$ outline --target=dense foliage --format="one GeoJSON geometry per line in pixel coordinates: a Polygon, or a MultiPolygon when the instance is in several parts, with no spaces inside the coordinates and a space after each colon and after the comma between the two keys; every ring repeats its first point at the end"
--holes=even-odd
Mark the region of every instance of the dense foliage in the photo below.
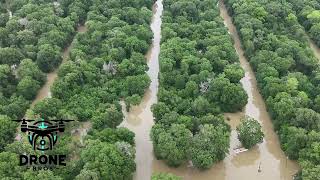
{"type": "Polygon", "coordinates": [[[44,83],[45,79],[44,72],[49,72],[54,70],[61,62],[62,58],[61,53],[66,46],[71,42],[77,26],[85,17],[88,5],[88,1],[82,0],[70,1],[62,0],[57,3],[52,3],[52,1],[18,0],[11,1],[1,1],[0,20],[0,78],[1,82],[0,87],[0,114],[6,115],[14,119],[22,118],[31,100],[36,96],[37,92],[44,83]],[[18,111],[16,108],[20,106],[18,111]]]}
{"type": "Polygon", "coordinates": [[[129,144],[125,142],[119,142],[112,144],[107,143],[98,141],[88,141],[86,148],[82,151],[81,156],[82,161],[85,163],[84,168],[78,176],[83,176],[83,173],[89,171],[93,172],[101,179],[109,180],[118,179],[132,179],[132,174],[135,170],[135,161],[134,163],[135,151],[133,147],[129,144]]]}
{"type": "Polygon", "coordinates": [[[195,167],[199,168],[204,169],[210,168],[213,164],[224,159],[225,155],[228,153],[230,140],[229,139],[230,134],[227,128],[221,125],[215,126],[211,124],[205,124],[200,126],[200,129],[198,133],[194,136],[192,144],[191,153],[191,158],[193,163],[195,167]]]}
{"type": "Polygon", "coordinates": [[[178,166],[190,160],[191,160],[194,166],[203,169],[209,168],[215,163],[223,159],[228,151],[229,146],[230,128],[224,121],[223,112],[235,112],[241,110],[247,104],[247,95],[238,81],[244,76],[244,72],[239,64],[237,55],[233,47],[232,41],[219,15],[219,10],[217,6],[217,0],[165,0],[162,29],[162,40],[160,56],[160,76],[159,74],[160,85],[158,95],[158,103],[152,107],[156,123],[153,127],[151,133],[155,155],[159,159],[163,159],[169,166],[178,166]]]}
{"type": "MultiPolygon", "coordinates": [[[[45,73],[54,70],[60,63],[62,58],[61,53],[65,47],[70,43],[77,27],[83,18],[81,12],[85,12],[88,6],[87,1],[81,0],[77,0],[72,2],[62,1],[56,4],[51,1],[19,0],[12,0],[10,1],[0,1],[0,18],[0,118],[1,130],[0,155],[3,163],[0,167],[1,175],[1,179],[43,179],[44,173],[40,171],[38,175],[28,172],[24,173],[23,169],[18,166],[17,154],[22,154],[27,152],[31,153],[31,149],[30,144],[18,142],[13,142],[16,133],[17,123],[11,122],[12,119],[19,119],[23,117],[40,88],[44,83],[46,79],[45,73]]],[[[46,114],[50,116],[55,113],[54,108],[46,109],[48,105],[37,105],[38,109],[46,110],[46,114]]],[[[48,179],[52,179],[51,172],[47,172],[48,179]]]]}
{"type": "Polygon", "coordinates": [[[38,91],[45,81],[45,73],[53,71],[61,63],[62,57],[61,51],[72,41],[75,30],[79,23],[86,21],[86,31],[76,35],[71,48],[70,58],[59,68],[58,76],[51,90],[53,96],[37,103],[26,114],[31,117],[40,114],[43,118],[50,119],[66,118],[81,121],[91,121],[92,128],[83,143],[77,139],[77,134],[82,129],[74,129],[79,126],[79,122],[71,123],[66,130],[51,153],[56,154],[68,154],[68,161],[66,167],[47,172],[47,177],[42,171],[36,172],[31,172],[20,169],[16,160],[17,154],[30,153],[30,146],[23,137],[21,142],[12,142],[16,127],[9,123],[1,123],[6,130],[1,131],[0,151],[7,150],[0,153],[0,158],[7,156],[16,159],[0,167],[0,171],[5,171],[8,165],[12,171],[17,167],[16,173],[1,173],[1,179],[95,179],[131,179],[135,168],[134,134],[125,128],[116,128],[124,120],[119,102],[122,98],[128,106],[139,103],[145,90],[149,86],[150,80],[146,73],[147,68],[145,56],[151,42],[152,34],[150,27],[153,0],[147,0],[121,1],[105,0],[59,0],[55,2],[48,0],[39,1],[31,0],[15,0],[7,3],[1,1],[0,32],[0,114],[4,114],[0,119],[6,121],[10,119],[22,118],[38,91]],[[9,18],[5,5],[12,11],[13,17],[9,18]],[[2,132],[10,134],[10,138],[2,136],[2,132]],[[19,68],[14,68],[15,64],[19,68]]]}
{"type": "Polygon", "coordinates": [[[169,173],[156,173],[158,174],[154,174],[151,178],[151,180],[182,180],[182,178],[171,174],[169,173]]]}
{"type": "MultiPolygon", "coordinates": [[[[25,146],[17,145],[17,142],[12,143],[16,133],[17,123],[9,122],[13,119],[19,119],[23,117],[40,88],[44,83],[46,79],[45,73],[52,71],[59,65],[62,59],[61,53],[65,47],[70,43],[77,27],[83,17],[81,12],[86,12],[88,5],[86,0],[64,1],[60,1],[60,4],[54,4],[50,1],[20,0],[13,0],[9,1],[0,1],[0,10],[0,120],[1,128],[0,135],[1,139],[0,144],[0,156],[7,158],[1,162],[11,162],[10,167],[6,165],[0,166],[1,175],[1,179],[11,178],[24,179],[43,179],[44,173],[39,172],[39,175],[32,178],[33,174],[28,172],[24,173],[18,166],[17,157],[15,153],[22,154],[28,151],[31,147],[28,145],[25,146]],[[13,170],[13,174],[8,172],[13,170]]],[[[50,115],[54,113],[53,109],[45,111],[50,115]]],[[[51,179],[51,175],[46,176],[51,179]]]]}
{"type": "Polygon", "coordinates": [[[245,148],[249,149],[258,143],[262,142],[263,140],[264,135],[261,129],[261,127],[260,123],[256,120],[250,117],[245,117],[245,118],[241,120],[241,122],[237,128],[238,137],[240,141],[245,148]]]}
{"type": "MultiPolygon", "coordinates": [[[[303,29],[300,25],[291,4],[285,1],[278,1],[274,0],[270,1],[232,0],[227,0],[226,3],[236,25],[248,58],[255,72],[260,90],[267,103],[268,109],[272,116],[275,127],[280,137],[283,149],[291,159],[298,159],[302,167],[302,178],[307,180],[315,179],[319,179],[316,174],[320,174],[319,163],[319,144],[320,140],[319,123],[319,109],[320,83],[319,79],[320,75],[320,69],[319,62],[310,49],[303,29]]],[[[291,2],[295,4],[297,1],[291,2]]]]}
{"type": "Polygon", "coordinates": [[[78,33],[72,49],[71,48],[70,60],[60,67],[57,80],[52,88],[53,99],[55,98],[61,101],[62,105],[57,115],[69,117],[81,121],[91,121],[92,129],[89,133],[84,148],[81,152],[80,160],[76,170],[70,170],[76,175],[72,177],[64,175],[64,179],[74,178],[79,179],[132,179],[132,174],[135,170],[134,134],[125,128],[116,128],[123,120],[122,108],[119,102],[122,98],[128,106],[139,103],[147,87],[149,86],[150,80],[146,72],[147,68],[145,56],[151,42],[152,34],[150,27],[152,12],[152,1],[111,1],[93,0],[88,14],[86,23],[87,31],[83,33],[78,33]]]}
{"type": "Polygon", "coordinates": [[[320,47],[320,1],[318,0],[287,0],[287,2],[291,5],[293,10],[294,10],[298,20],[300,23],[305,29],[313,40],[314,40],[318,47],[320,47]]]}

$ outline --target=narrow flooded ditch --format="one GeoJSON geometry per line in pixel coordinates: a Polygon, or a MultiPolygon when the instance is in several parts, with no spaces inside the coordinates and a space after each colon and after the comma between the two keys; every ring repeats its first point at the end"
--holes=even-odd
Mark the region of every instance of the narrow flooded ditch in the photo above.
{"type": "Polygon", "coordinates": [[[125,116],[125,120],[123,122],[120,126],[126,127],[135,133],[136,159],[136,172],[133,179],[140,180],[150,180],[152,173],[152,164],[154,157],[153,152],[152,143],[150,139],[149,134],[154,123],[153,120],[153,115],[151,111],[151,106],[157,102],[158,82],[159,64],[158,60],[160,51],[161,27],[161,17],[163,9],[162,0],[157,0],[153,8],[153,14],[151,26],[154,35],[152,44],[148,53],[146,54],[147,62],[149,69],[147,73],[151,79],[151,83],[149,89],[147,89],[145,94],[140,105],[131,107],[130,112],[125,112],[125,107],[123,112],[125,116]]]}
{"type": "Polygon", "coordinates": [[[320,61],[320,49],[315,43],[309,36],[307,33],[306,34],[308,41],[309,44],[311,49],[313,52],[316,58],[320,61]]]}
{"type": "MultiPolygon", "coordinates": [[[[47,74],[47,80],[43,86],[38,92],[37,96],[36,97],[33,101],[31,105],[32,106],[33,106],[38,102],[42,100],[47,97],[51,97],[51,94],[50,89],[58,75],[57,76],[58,70],[60,68],[56,68],[54,71],[47,74]]],[[[73,43],[69,43],[71,44],[63,51],[62,56],[63,60],[60,66],[64,63],[66,62],[69,57],[70,51],[72,48],[73,43]]],[[[87,29],[85,25],[81,25],[79,26],[78,27],[76,33],[79,33],[86,32],[87,29]]]]}
{"type": "Polygon", "coordinates": [[[260,93],[259,93],[255,76],[247,60],[241,47],[241,43],[235,27],[232,22],[231,18],[228,14],[223,1],[219,1],[219,6],[221,15],[228,30],[234,41],[234,46],[239,56],[241,66],[245,71],[245,77],[240,81],[248,96],[248,103],[243,112],[235,113],[226,113],[225,116],[230,119],[229,123],[232,129],[230,149],[227,157],[223,161],[206,171],[200,171],[191,167],[186,166],[177,168],[170,168],[161,161],[154,160],[153,165],[153,171],[158,172],[169,172],[181,176],[185,180],[227,180],[244,179],[253,180],[257,179],[262,180],[268,180],[272,179],[277,180],[292,180],[293,176],[299,169],[298,163],[289,160],[281,149],[278,137],[274,131],[272,122],[268,113],[263,99],[260,93]],[[240,146],[235,129],[240,122],[240,119],[246,115],[256,119],[261,123],[265,137],[263,143],[248,151],[237,154],[234,150],[240,146]],[[258,170],[260,167],[260,173],[258,170]]]}
{"type": "MultiPolygon", "coordinates": [[[[289,160],[281,149],[279,140],[277,135],[274,131],[272,122],[267,110],[263,99],[258,89],[254,73],[250,66],[250,65],[244,54],[238,34],[230,16],[229,15],[222,0],[220,2],[220,12],[226,26],[234,41],[234,46],[239,56],[241,66],[245,71],[245,76],[241,81],[241,83],[248,95],[248,103],[245,108],[244,114],[256,119],[261,123],[265,137],[263,142],[255,148],[249,151],[235,155],[230,150],[230,155],[226,160],[228,173],[227,174],[228,179],[237,179],[237,177],[241,177],[245,179],[292,179],[293,175],[300,169],[296,162],[289,160]],[[258,171],[259,165],[261,169],[260,174],[258,171]]],[[[236,138],[235,128],[239,124],[239,120],[243,115],[239,114],[237,115],[231,115],[231,120],[230,124],[233,130],[231,142],[231,150],[239,143],[236,138]]]]}
{"type": "MultiPolygon", "coordinates": [[[[47,79],[45,83],[38,92],[35,99],[32,101],[31,106],[32,107],[38,102],[48,97],[49,98],[51,97],[51,93],[50,89],[58,75],[58,71],[59,67],[52,72],[47,74],[47,79]]],[[[70,51],[72,48],[73,43],[74,39],[73,40],[69,45],[69,46],[65,48],[62,54],[63,61],[62,62],[60,65],[60,66],[64,63],[66,62],[69,57],[70,51]]],[[[79,25],[77,28],[76,33],[80,33],[88,31],[85,25],[79,25]]],[[[90,127],[90,125],[84,125],[85,128],[79,129],[79,131],[83,131],[85,132],[80,135],[86,135],[87,132],[90,127]]],[[[15,139],[17,140],[21,140],[21,136],[20,131],[18,128],[17,131],[18,132],[15,139]]],[[[80,136],[81,141],[83,137],[84,136],[80,136]]],[[[28,118],[26,114],[24,118],[28,118]]],[[[75,35],[74,38],[76,37],[75,35]]]]}

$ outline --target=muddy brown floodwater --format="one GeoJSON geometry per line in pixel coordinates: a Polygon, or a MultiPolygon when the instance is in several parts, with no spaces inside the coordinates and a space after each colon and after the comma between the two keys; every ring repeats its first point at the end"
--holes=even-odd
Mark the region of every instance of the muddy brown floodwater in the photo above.
{"type": "Polygon", "coordinates": [[[308,35],[307,32],[306,34],[308,41],[309,44],[311,49],[313,52],[316,58],[320,61],[320,49],[315,43],[308,35]]]}
{"type": "Polygon", "coordinates": [[[288,160],[283,151],[281,150],[278,138],[273,130],[273,126],[262,97],[258,91],[256,79],[250,65],[244,55],[244,51],[242,50],[240,40],[235,27],[232,22],[231,18],[228,14],[223,1],[219,1],[220,14],[234,41],[234,46],[239,57],[241,66],[245,71],[245,77],[240,81],[248,96],[248,103],[243,112],[235,113],[226,113],[225,116],[231,118],[228,122],[232,128],[229,153],[223,161],[217,164],[209,170],[205,171],[200,171],[193,168],[183,167],[176,169],[169,168],[162,163],[159,167],[160,163],[154,164],[157,171],[171,172],[181,176],[186,180],[267,180],[292,180],[294,174],[299,170],[299,166],[295,162],[288,160]],[[250,116],[256,119],[261,123],[263,131],[265,135],[264,141],[259,145],[248,151],[237,154],[233,150],[241,145],[237,138],[236,127],[239,123],[241,118],[246,115],[250,116]],[[258,171],[260,165],[261,172],[258,171]]]}
{"type": "Polygon", "coordinates": [[[273,126],[262,97],[258,91],[257,84],[254,74],[247,60],[244,55],[236,29],[221,0],[219,4],[221,15],[228,30],[235,42],[234,46],[239,56],[240,62],[242,67],[245,71],[245,77],[240,81],[248,96],[248,103],[243,112],[235,113],[228,113],[224,115],[230,118],[229,124],[232,128],[231,139],[231,143],[229,153],[225,159],[208,170],[204,171],[200,171],[190,166],[186,165],[176,168],[169,167],[162,161],[156,160],[152,151],[152,143],[149,136],[150,131],[153,124],[153,116],[150,109],[151,105],[157,102],[158,78],[159,69],[158,58],[160,47],[161,21],[161,15],[163,8],[161,0],[158,0],[154,7],[153,21],[151,27],[154,33],[154,38],[152,47],[147,55],[149,69],[148,74],[152,81],[150,87],[147,91],[140,105],[132,107],[129,113],[124,112],[125,116],[125,121],[120,125],[128,128],[133,131],[136,135],[135,139],[136,143],[136,159],[137,169],[135,176],[135,180],[149,180],[152,172],[169,172],[181,176],[185,180],[266,180],[292,180],[294,174],[299,170],[299,166],[294,161],[288,160],[283,151],[281,150],[278,138],[273,130],[273,126]],[[246,115],[250,116],[256,119],[261,123],[265,137],[263,142],[251,150],[237,154],[233,150],[240,146],[235,129],[239,123],[241,118],[246,115]],[[257,172],[260,165],[261,172],[257,172]]]}
{"type": "MultiPolygon", "coordinates": [[[[54,82],[57,77],[58,69],[60,68],[56,68],[53,72],[47,74],[47,80],[42,88],[39,90],[37,95],[33,102],[32,102],[31,106],[33,106],[38,102],[42,100],[47,97],[51,98],[51,94],[50,89],[54,82]]],[[[73,43],[69,43],[71,44],[66,48],[62,54],[62,56],[63,60],[61,64],[65,63],[69,57],[70,51],[72,48],[73,43]]],[[[81,25],[79,26],[78,27],[76,33],[79,33],[86,32],[87,29],[85,25],[81,25]]]]}
{"type": "Polygon", "coordinates": [[[136,162],[137,168],[133,179],[140,180],[149,180],[151,176],[152,172],[152,163],[154,158],[153,154],[152,143],[149,136],[150,131],[153,125],[153,115],[151,111],[151,106],[157,102],[158,82],[159,65],[158,60],[159,55],[160,51],[161,27],[161,17],[163,8],[162,4],[162,0],[157,0],[153,7],[153,14],[151,26],[154,35],[153,40],[151,47],[149,51],[146,55],[147,62],[149,69],[147,73],[151,79],[151,83],[144,96],[140,105],[131,107],[130,111],[128,113],[124,111],[125,119],[121,125],[128,128],[135,133],[136,157],[136,162]]]}
{"type": "MultiPolygon", "coordinates": [[[[47,79],[44,85],[38,92],[36,97],[33,101],[31,105],[32,108],[37,102],[38,102],[46,98],[51,98],[51,94],[50,89],[54,82],[57,77],[58,69],[60,68],[56,68],[53,72],[47,74],[47,79]]],[[[73,43],[69,43],[71,44],[63,51],[62,56],[63,59],[61,65],[66,62],[69,57],[69,54],[72,47],[73,43]]],[[[87,27],[84,25],[79,25],[77,29],[76,33],[80,33],[85,32],[87,31],[87,27]]],[[[21,137],[20,131],[18,128],[17,131],[18,132],[15,139],[17,140],[21,140],[22,135],[21,137]]],[[[85,125],[84,124],[85,128],[90,128],[90,125],[85,125]]],[[[85,130],[85,133],[82,134],[85,135],[88,129],[85,129],[83,131],[85,130]]],[[[26,113],[25,118],[28,118],[26,113]]],[[[82,139],[83,137],[84,136],[79,137],[82,139]]]]}

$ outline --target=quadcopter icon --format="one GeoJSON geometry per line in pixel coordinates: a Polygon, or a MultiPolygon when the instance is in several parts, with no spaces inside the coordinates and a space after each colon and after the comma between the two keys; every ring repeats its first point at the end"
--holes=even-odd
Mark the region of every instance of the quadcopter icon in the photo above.
{"type": "Polygon", "coordinates": [[[65,122],[70,122],[75,120],[53,120],[47,121],[43,119],[40,118],[40,120],[29,120],[25,119],[19,120],[12,120],[17,122],[21,122],[21,132],[25,132],[24,133],[28,132],[28,140],[29,142],[32,146],[34,150],[46,151],[47,150],[52,150],[58,139],[58,132],[62,132],[61,133],[65,131],[65,122]],[[33,122],[32,124],[30,123],[33,122]]]}

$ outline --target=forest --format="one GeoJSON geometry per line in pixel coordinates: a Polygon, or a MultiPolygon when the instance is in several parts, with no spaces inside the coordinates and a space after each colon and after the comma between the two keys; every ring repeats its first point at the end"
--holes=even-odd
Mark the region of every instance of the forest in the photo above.
{"type": "Polygon", "coordinates": [[[211,167],[219,161],[223,160],[229,150],[230,136],[230,127],[224,120],[223,112],[235,112],[240,110],[247,104],[247,95],[238,81],[244,76],[244,70],[239,66],[238,57],[233,47],[233,44],[219,13],[219,9],[216,5],[219,1],[205,0],[195,0],[191,1],[181,0],[165,0],[162,29],[162,39],[160,57],[160,72],[159,77],[160,85],[158,95],[158,103],[152,107],[156,123],[153,127],[151,133],[154,149],[155,156],[159,159],[163,159],[168,165],[176,167],[186,163],[191,160],[194,166],[200,169],[207,169],[211,167]]]}
{"type": "Polygon", "coordinates": [[[144,55],[147,51],[150,45],[152,37],[150,26],[153,2],[149,0],[119,1],[89,0],[59,0],[57,4],[49,0],[36,1],[32,0],[15,0],[9,2],[1,1],[1,33],[0,53],[1,85],[0,89],[1,101],[0,111],[1,131],[0,175],[1,179],[75,179],[79,180],[96,179],[131,179],[135,168],[134,134],[125,128],[115,128],[122,122],[123,116],[119,102],[122,98],[128,107],[139,103],[145,90],[149,86],[150,80],[146,73],[147,68],[144,55]],[[41,118],[52,119],[62,118],[78,120],[67,128],[67,133],[60,137],[59,144],[51,153],[56,154],[70,154],[66,167],[49,171],[42,171],[36,172],[19,167],[17,156],[19,154],[31,152],[31,147],[24,138],[20,141],[14,141],[17,124],[11,123],[9,119],[21,119],[26,113],[29,118],[41,114],[41,118]],[[46,79],[46,73],[51,72],[59,66],[62,61],[62,52],[72,41],[74,36],[74,40],[69,59],[59,68],[58,77],[51,88],[52,98],[47,98],[37,103],[30,109],[29,108],[31,102],[46,79]],[[71,134],[78,124],[89,120],[92,127],[83,144],[79,143],[71,134]],[[76,29],[79,24],[85,24],[87,31],[83,33],[76,33],[76,29]],[[7,11],[7,7],[12,13],[12,18],[7,11]]]}
{"type": "Polygon", "coordinates": [[[314,41],[317,46],[320,46],[320,1],[316,0],[288,0],[289,5],[292,6],[292,10],[294,11],[297,18],[300,23],[305,29],[310,37],[314,41]]]}
{"type": "MultiPolygon", "coordinates": [[[[300,5],[312,1],[259,1],[241,0],[237,1],[233,0],[227,0],[226,3],[236,25],[242,41],[247,56],[255,72],[260,90],[267,103],[268,109],[272,117],[275,128],[280,138],[282,148],[290,159],[298,160],[301,166],[302,170],[296,179],[303,179],[308,180],[319,179],[320,169],[319,147],[320,137],[320,111],[319,107],[320,103],[320,71],[319,60],[314,55],[310,48],[302,25],[298,21],[303,19],[303,13],[297,8],[308,7],[300,5]]],[[[307,30],[310,23],[304,23],[307,30]]]]}
{"type": "Polygon", "coordinates": [[[13,1],[1,1],[0,32],[0,57],[1,81],[0,94],[1,98],[0,107],[0,113],[13,119],[22,118],[30,103],[36,96],[37,92],[44,83],[46,79],[45,73],[53,71],[62,61],[61,52],[71,41],[78,23],[84,20],[87,6],[86,1],[65,1],[58,6],[54,6],[50,1],[40,1],[17,0],[13,1]],[[13,16],[9,16],[6,7],[12,12],[13,16]]]}
{"type": "MultiPolygon", "coordinates": [[[[118,127],[124,119],[123,106],[128,112],[132,106],[140,104],[151,81],[147,73],[148,67],[145,56],[152,44],[153,33],[151,26],[154,0],[0,0],[0,179],[21,180],[60,180],[64,179],[87,180],[122,180],[132,179],[136,170],[135,153],[135,134],[127,128],[118,127]],[[34,171],[19,166],[18,154],[35,154],[25,135],[19,140],[15,140],[19,124],[11,121],[25,117],[33,118],[39,115],[46,119],[70,119],[77,120],[67,125],[65,133],[60,136],[59,143],[49,154],[68,154],[67,167],[44,171],[34,171]],[[56,71],[58,76],[50,90],[51,96],[31,105],[36,96],[47,80],[47,74],[56,71]],[[82,126],[87,123],[90,129],[84,138],[80,134],[82,126]],[[70,55],[65,60],[63,54],[70,47],[70,55]],[[78,32],[79,26],[85,26],[85,32],[78,32]]],[[[248,102],[248,97],[240,82],[245,74],[233,45],[233,41],[220,15],[218,0],[163,0],[164,11],[162,15],[160,64],[158,102],[152,106],[154,124],[150,133],[155,159],[160,160],[170,167],[176,168],[190,164],[197,169],[204,171],[209,169],[226,157],[230,149],[231,128],[223,114],[241,112],[248,102]]],[[[257,79],[259,90],[265,101],[276,131],[281,141],[281,147],[288,157],[300,163],[301,171],[295,176],[296,180],[316,180],[320,178],[320,64],[309,46],[308,35],[320,48],[320,0],[255,0],[224,0],[226,5],[240,36],[243,48],[257,79]]],[[[263,140],[261,125],[253,118],[245,117],[237,128],[239,139],[244,147],[250,149],[263,140]]],[[[152,175],[151,180],[174,180],[183,179],[172,174],[159,172],[152,175]]]]}

